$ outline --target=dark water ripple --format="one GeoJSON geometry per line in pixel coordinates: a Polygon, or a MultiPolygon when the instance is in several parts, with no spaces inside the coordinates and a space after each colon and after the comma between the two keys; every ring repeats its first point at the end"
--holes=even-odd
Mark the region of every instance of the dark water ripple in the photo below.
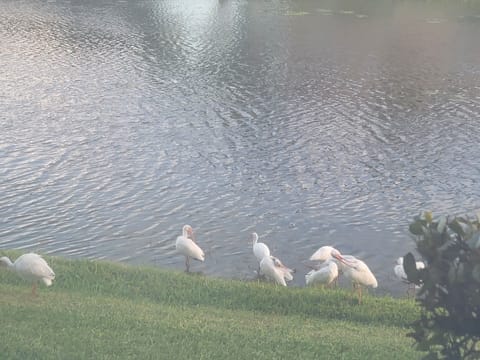
{"type": "Polygon", "coordinates": [[[478,37],[479,23],[474,16],[480,9],[409,2],[398,4],[292,2],[264,3],[237,1],[86,1],[1,1],[0,28],[0,106],[3,114],[0,123],[0,246],[78,257],[101,258],[182,269],[183,261],[174,251],[174,241],[184,223],[194,225],[198,240],[207,253],[207,262],[194,267],[208,275],[251,279],[257,266],[249,245],[250,233],[254,230],[286,264],[299,269],[295,284],[303,286],[304,260],[321,245],[330,244],[364,259],[378,276],[381,292],[403,293],[403,288],[393,280],[393,261],[415,247],[407,232],[409,220],[423,208],[445,213],[473,212],[479,208],[479,153],[480,77],[478,37]]]}

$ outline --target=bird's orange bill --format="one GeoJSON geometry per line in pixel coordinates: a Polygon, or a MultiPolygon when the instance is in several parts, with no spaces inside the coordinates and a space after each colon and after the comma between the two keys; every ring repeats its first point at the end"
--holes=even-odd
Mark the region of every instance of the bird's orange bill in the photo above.
{"type": "Polygon", "coordinates": [[[341,262],[347,266],[352,267],[355,265],[351,263],[351,262],[344,258],[340,255],[338,254],[334,254],[336,255],[332,255],[333,257],[341,262]]]}

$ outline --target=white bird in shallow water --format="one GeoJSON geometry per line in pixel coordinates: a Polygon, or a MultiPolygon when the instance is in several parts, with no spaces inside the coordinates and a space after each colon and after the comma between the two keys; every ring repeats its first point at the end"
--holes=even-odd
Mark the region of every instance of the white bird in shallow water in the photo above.
{"type": "MultiPolygon", "coordinates": [[[[397,265],[394,266],[394,272],[397,278],[402,281],[408,284],[407,292],[407,296],[409,296],[411,291],[413,292],[413,295],[415,295],[415,290],[420,287],[410,282],[404,269],[403,262],[403,257],[399,257],[397,260],[397,265]]],[[[423,269],[425,268],[425,264],[421,261],[416,261],[416,269],[418,270],[423,269]]]]}
{"type": "Polygon", "coordinates": [[[337,279],[338,275],[338,267],[335,261],[332,259],[326,262],[322,267],[316,270],[314,269],[305,275],[306,285],[311,286],[318,284],[325,285],[329,285],[337,279]]]}
{"type": "Polygon", "coordinates": [[[260,274],[265,276],[267,279],[271,280],[280,285],[287,286],[286,281],[290,281],[293,280],[293,276],[294,270],[289,268],[282,264],[278,258],[269,255],[263,258],[260,263],[260,274]]]}
{"type": "Polygon", "coordinates": [[[351,280],[355,290],[357,288],[359,299],[360,304],[362,300],[362,290],[361,286],[369,286],[375,288],[379,285],[375,277],[367,265],[363,261],[356,258],[352,256],[346,256],[336,254],[333,256],[345,266],[343,270],[345,276],[351,280]]]}
{"type": "Polygon", "coordinates": [[[176,242],[176,251],[181,254],[185,256],[186,272],[189,272],[190,266],[190,258],[203,262],[205,259],[205,255],[202,249],[195,243],[193,230],[190,225],[184,225],[182,231],[182,235],[177,237],[176,242]]]}
{"type": "Polygon", "coordinates": [[[262,260],[265,256],[269,256],[271,255],[270,250],[266,244],[261,242],[258,242],[258,234],[254,232],[252,234],[253,248],[253,252],[258,261],[261,262],[262,260]]]}
{"type": "Polygon", "coordinates": [[[0,257],[0,265],[4,265],[16,273],[25,280],[32,283],[32,295],[36,297],[37,282],[42,281],[46,286],[50,286],[55,278],[55,274],[45,260],[40,255],[33,253],[27,253],[18,257],[14,263],[7,257],[0,257]]]}

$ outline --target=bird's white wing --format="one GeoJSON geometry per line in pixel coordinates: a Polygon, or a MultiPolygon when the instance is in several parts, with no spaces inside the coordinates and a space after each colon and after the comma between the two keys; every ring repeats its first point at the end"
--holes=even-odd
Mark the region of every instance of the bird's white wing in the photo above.
{"type": "Polygon", "coordinates": [[[39,257],[36,261],[32,263],[31,267],[32,273],[38,274],[38,275],[48,279],[52,280],[56,277],[54,272],[43,258],[39,257]]]}

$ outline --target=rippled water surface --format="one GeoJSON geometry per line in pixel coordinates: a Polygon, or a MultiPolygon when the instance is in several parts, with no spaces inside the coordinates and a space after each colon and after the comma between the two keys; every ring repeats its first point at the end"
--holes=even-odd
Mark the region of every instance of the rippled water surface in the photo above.
{"type": "Polygon", "coordinates": [[[0,0],[0,246],[74,257],[99,258],[181,269],[184,260],[174,252],[174,242],[186,222],[195,228],[197,240],[207,253],[207,262],[194,264],[194,269],[207,275],[252,279],[257,266],[249,245],[250,233],[255,230],[283,262],[297,269],[295,285],[303,286],[304,262],[320,245],[334,244],[344,253],[359,256],[367,262],[379,279],[378,293],[402,294],[405,288],[393,279],[393,260],[415,247],[407,231],[410,219],[424,209],[453,214],[476,211],[480,206],[480,8],[468,3],[388,1],[266,1],[226,0],[106,1],[96,0],[19,1],[0,0]]]}

